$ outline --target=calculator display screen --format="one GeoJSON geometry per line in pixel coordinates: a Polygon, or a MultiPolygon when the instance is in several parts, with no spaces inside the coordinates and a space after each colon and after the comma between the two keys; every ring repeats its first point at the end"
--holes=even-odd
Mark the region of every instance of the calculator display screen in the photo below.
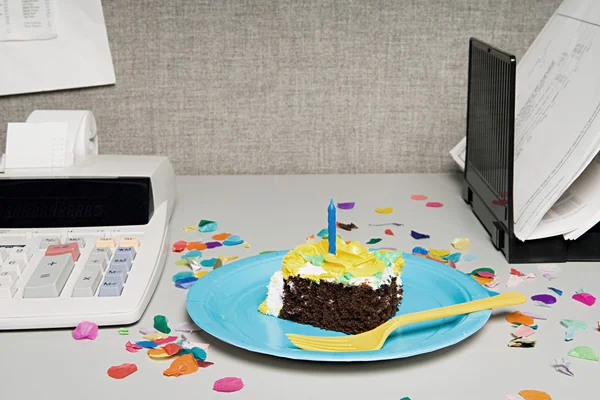
{"type": "Polygon", "coordinates": [[[133,178],[119,177],[117,178],[62,178],[40,179],[0,179],[0,228],[12,229],[17,228],[50,228],[143,225],[148,223],[153,213],[153,204],[151,183],[149,178],[133,178]]]}

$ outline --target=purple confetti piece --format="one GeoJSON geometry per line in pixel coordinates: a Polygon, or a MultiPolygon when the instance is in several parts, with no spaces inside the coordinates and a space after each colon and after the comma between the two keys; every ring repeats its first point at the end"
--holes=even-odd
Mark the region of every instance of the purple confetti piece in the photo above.
{"type": "Polygon", "coordinates": [[[551,281],[556,278],[551,274],[549,273],[544,273],[543,276],[549,280],[550,281],[551,281]]]}
{"type": "Polygon", "coordinates": [[[344,203],[338,203],[337,206],[339,209],[346,210],[350,210],[354,208],[355,204],[355,202],[346,202],[344,203]]]}
{"type": "Polygon", "coordinates": [[[537,301],[548,305],[556,303],[557,299],[553,296],[548,294],[538,294],[540,295],[535,295],[530,298],[534,301],[537,301]]]}
{"type": "Polygon", "coordinates": [[[204,244],[207,246],[207,249],[213,249],[211,248],[221,247],[222,245],[222,243],[218,242],[208,242],[204,244]]]}
{"type": "Polygon", "coordinates": [[[430,235],[426,234],[424,234],[411,230],[411,236],[415,239],[419,240],[420,239],[425,239],[430,238],[430,235]]]}

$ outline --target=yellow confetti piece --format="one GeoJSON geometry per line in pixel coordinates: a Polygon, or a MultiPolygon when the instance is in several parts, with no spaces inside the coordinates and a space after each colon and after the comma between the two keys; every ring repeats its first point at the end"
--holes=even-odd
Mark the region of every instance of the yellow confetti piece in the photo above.
{"type": "Polygon", "coordinates": [[[429,250],[429,254],[430,256],[443,257],[450,255],[450,251],[448,250],[443,250],[430,248],[429,250]]]}
{"type": "Polygon", "coordinates": [[[245,241],[243,245],[245,248],[249,248],[251,247],[250,243],[246,242],[245,241]]]}
{"type": "Polygon", "coordinates": [[[221,255],[218,257],[221,261],[226,262],[230,261],[240,258],[237,256],[229,256],[221,255]]]}
{"type": "Polygon", "coordinates": [[[385,208],[377,208],[374,210],[378,213],[383,214],[389,214],[393,212],[394,211],[393,207],[387,207],[385,208]]]}
{"type": "Polygon", "coordinates": [[[457,250],[463,251],[469,249],[471,244],[469,238],[455,238],[451,243],[453,247],[457,250]]]}
{"type": "Polygon", "coordinates": [[[167,338],[169,335],[162,333],[154,333],[150,334],[147,334],[143,336],[143,338],[150,341],[159,340],[165,338],[167,338]]]}
{"type": "Polygon", "coordinates": [[[184,228],[183,228],[185,232],[197,231],[198,228],[195,226],[184,226],[184,228]]]}
{"type": "Polygon", "coordinates": [[[170,357],[168,353],[162,348],[155,348],[153,349],[149,349],[147,353],[149,357],[154,358],[166,358],[170,357]]]}
{"type": "Polygon", "coordinates": [[[210,272],[211,271],[201,271],[196,273],[195,272],[194,276],[199,279],[201,278],[210,272]]]}

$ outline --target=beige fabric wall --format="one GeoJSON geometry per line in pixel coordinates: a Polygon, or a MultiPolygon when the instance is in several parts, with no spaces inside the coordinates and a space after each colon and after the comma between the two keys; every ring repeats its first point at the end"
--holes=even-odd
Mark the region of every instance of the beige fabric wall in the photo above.
{"type": "Polygon", "coordinates": [[[224,1],[104,0],[103,5],[117,82],[114,86],[29,95],[0,97],[0,145],[3,149],[7,122],[23,121],[33,109],[91,109],[97,117],[101,153],[169,155],[179,174],[276,174],[433,172],[456,170],[447,152],[464,135],[468,40],[472,35],[521,57],[558,5],[561,0],[492,0],[294,1],[290,0],[224,1]]]}

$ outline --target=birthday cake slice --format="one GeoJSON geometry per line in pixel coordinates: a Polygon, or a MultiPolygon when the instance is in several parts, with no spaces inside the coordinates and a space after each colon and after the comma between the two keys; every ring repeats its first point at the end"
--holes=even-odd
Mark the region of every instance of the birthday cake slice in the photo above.
{"type": "Polygon", "coordinates": [[[345,242],[336,236],[335,254],[330,253],[329,241],[310,242],[298,246],[284,256],[281,269],[274,273],[268,285],[268,292],[265,300],[258,308],[264,314],[333,331],[337,331],[349,334],[357,334],[373,329],[387,321],[396,314],[403,295],[401,275],[405,263],[400,251],[385,250],[371,251],[357,242],[345,242]]]}

